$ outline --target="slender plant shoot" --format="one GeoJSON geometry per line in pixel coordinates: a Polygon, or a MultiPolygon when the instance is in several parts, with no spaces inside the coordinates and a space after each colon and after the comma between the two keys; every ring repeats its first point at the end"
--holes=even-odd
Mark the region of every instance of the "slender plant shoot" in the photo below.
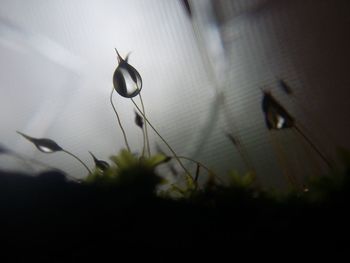
{"type": "Polygon", "coordinates": [[[131,99],[136,108],[143,117],[144,119],[149,125],[153,130],[159,137],[169,149],[171,151],[175,158],[178,162],[181,167],[182,167],[185,172],[186,176],[189,181],[193,183],[193,179],[190,173],[183,164],[179,158],[176,153],[172,148],[167,142],[159,133],[155,128],[144,115],[142,111],[135,102],[131,97],[131,99]]]}
{"type": "Polygon", "coordinates": [[[119,114],[118,114],[113,102],[113,96],[114,88],[113,88],[110,95],[110,102],[112,106],[118,121],[118,123],[123,135],[126,147],[129,152],[131,151],[130,148],[127,138],[125,131],[123,127],[120,119],[119,114]]]}
{"type": "MultiPolygon", "coordinates": [[[[149,138],[148,134],[147,121],[144,125],[145,135],[146,141],[146,145],[149,158],[151,155],[150,149],[149,138]]],[[[142,110],[145,117],[146,115],[145,109],[143,101],[141,94],[141,91],[139,94],[139,96],[140,100],[142,108],[142,110]]]]}

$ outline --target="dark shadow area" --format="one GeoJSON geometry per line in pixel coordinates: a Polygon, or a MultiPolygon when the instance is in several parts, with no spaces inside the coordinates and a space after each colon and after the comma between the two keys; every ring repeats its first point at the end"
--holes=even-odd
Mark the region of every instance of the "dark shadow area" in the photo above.
{"type": "MultiPolygon", "coordinates": [[[[180,251],[198,251],[198,257],[206,257],[204,252],[219,253],[226,248],[239,248],[242,244],[249,251],[266,246],[282,245],[285,249],[297,245],[299,249],[304,246],[323,246],[331,244],[346,244],[349,240],[349,217],[347,210],[349,197],[348,184],[340,191],[329,194],[327,200],[313,203],[306,202],[303,195],[292,195],[281,200],[262,194],[255,196],[244,190],[218,186],[199,193],[191,198],[176,200],[162,198],[150,193],[131,189],[143,189],[132,185],[106,188],[74,182],[66,180],[64,174],[55,171],[42,173],[35,177],[22,174],[0,171],[0,203],[1,215],[0,219],[1,237],[4,242],[2,249],[8,252],[12,262],[19,261],[26,261],[32,257],[53,262],[80,261],[90,259],[121,255],[128,249],[135,251],[147,249],[148,253],[155,255],[168,248],[176,253],[180,251]]],[[[134,172],[143,173],[139,170],[134,172]]]]}

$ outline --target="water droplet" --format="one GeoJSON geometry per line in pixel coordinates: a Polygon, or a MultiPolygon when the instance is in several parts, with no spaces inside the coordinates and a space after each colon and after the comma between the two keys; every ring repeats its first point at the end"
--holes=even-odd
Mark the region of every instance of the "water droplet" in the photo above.
{"type": "Polygon", "coordinates": [[[38,145],[37,148],[41,151],[45,153],[50,153],[55,152],[53,150],[49,148],[44,146],[38,145]]]}
{"type": "Polygon", "coordinates": [[[265,115],[265,119],[268,129],[282,129],[294,127],[294,119],[284,107],[274,98],[270,92],[265,92],[264,90],[264,94],[262,102],[262,108],[265,115]]]}
{"type": "Polygon", "coordinates": [[[113,83],[114,87],[118,94],[119,94],[124,97],[129,98],[130,98],[134,97],[138,95],[142,88],[142,79],[138,71],[119,55],[117,51],[119,64],[114,73],[113,78],[113,83]]]}

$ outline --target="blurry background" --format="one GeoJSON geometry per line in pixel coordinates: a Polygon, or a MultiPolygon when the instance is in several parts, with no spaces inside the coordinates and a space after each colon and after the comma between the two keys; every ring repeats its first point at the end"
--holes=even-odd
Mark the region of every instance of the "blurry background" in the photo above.
{"type": "MultiPolygon", "coordinates": [[[[224,135],[229,132],[239,139],[250,163],[256,170],[262,185],[282,187],[287,185],[285,167],[301,181],[316,169],[325,171],[325,164],[295,132],[287,130],[268,132],[261,109],[262,89],[268,89],[292,114],[321,150],[334,158],[336,145],[350,147],[348,136],[350,131],[348,87],[350,81],[348,76],[349,50],[349,5],[347,0],[218,0],[188,1],[134,0],[86,1],[0,0],[0,141],[1,145],[27,157],[38,160],[61,169],[74,177],[83,177],[87,172],[75,160],[60,152],[46,156],[14,132],[19,130],[32,136],[52,138],[63,147],[73,152],[92,166],[89,150],[101,159],[106,159],[125,145],[109,101],[109,95],[112,88],[112,76],[117,64],[114,48],[123,56],[132,51],[129,61],[140,73],[143,79],[143,97],[149,119],[179,154],[193,157],[222,174],[233,168],[241,173],[247,170],[238,151],[224,135]],[[292,87],[293,95],[289,96],[280,89],[277,81],[282,78],[292,87]]],[[[142,146],[142,133],[134,123],[134,110],[131,102],[114,94],[114,98],[133,151],[140,151],[142,146]]],[[[28,164],[8,155],[0,155],[0,168],[28,170],[28,164]]],[[[165,145],[150,131],[153,151],[157,142],[165,152],[165,145]]],[[[44,169],[34,165],[33,170],[44,169]]]]}

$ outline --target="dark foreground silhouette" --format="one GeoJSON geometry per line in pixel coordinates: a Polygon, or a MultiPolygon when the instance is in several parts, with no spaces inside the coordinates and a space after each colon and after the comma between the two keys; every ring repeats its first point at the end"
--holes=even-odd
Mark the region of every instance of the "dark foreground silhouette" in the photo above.
{"type": "Polygon", "coordinates": [[[185,250],[195,252],[203,257],[209,252],[220,253],[228,248],[239,254],[238,246],[243,244],[249,252],[263,246],[268,246],[273,250],[277,244],[292,252],[311,245],[322,247],[336,244],[341,246],[349,243],[349,219],[348,210],[349,191],[333,193],[326,201],[314,203],[305,203],[303,198],[294,197],[283,201],[273,200],[266,197],[249,197],[247,193],[224,188],[208,191],[188,200],[173,200],[161,198],[140,188],[127,187],[105,188],[68,181],[63,174],[55,171],[43,173],[35,177],[2,171],[0,175],[0,207],[1,211],[0,224],[2,244],[2,256],[6,255],[11,262],[24,261],[34,257],[36,261],[57,262],[82,261],[107,257],[115,257],[131,249],[131,255],[139,255],[140,251],[147,250],[149,254],[158,255],[161,251],[168,250],[175,254],[185,250]]]}

